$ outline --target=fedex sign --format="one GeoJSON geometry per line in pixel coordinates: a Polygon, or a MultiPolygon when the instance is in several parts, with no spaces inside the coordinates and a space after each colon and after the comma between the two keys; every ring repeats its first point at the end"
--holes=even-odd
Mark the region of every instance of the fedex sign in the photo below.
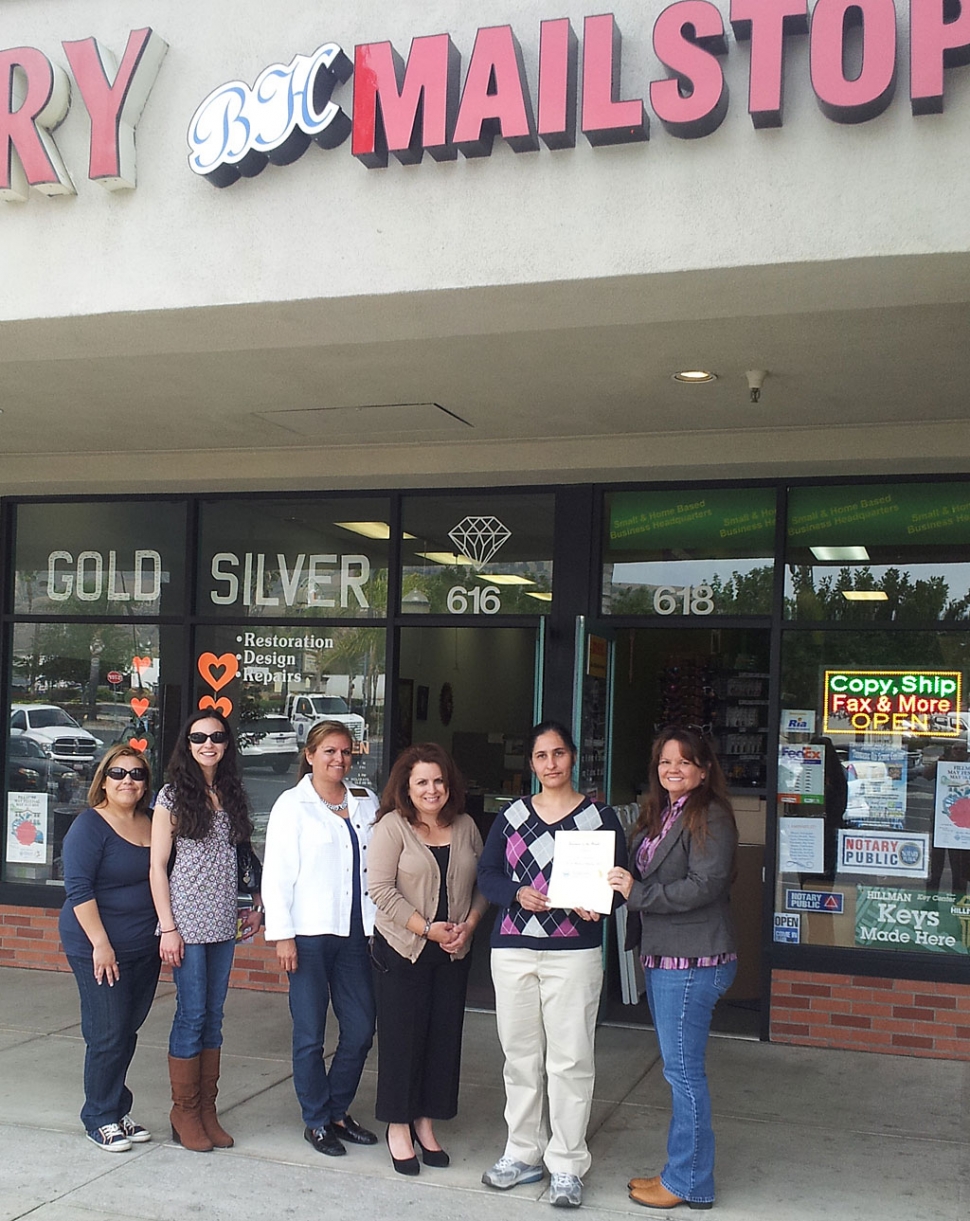
{"type": "MultiPolygon", "coordinates": [[[[71,105],[71,82],[66,72],[35,47],[19,47],[0,51],[0,199],[25,202],[30,187],[48,196],[76,194],[76,187],[60,154],[53,133],[67,115],[71,105]]],[[[93,37],[61,44],[91,123],[88,177],[112,191],[135,187],[135,129],[168,45],[149,28],[132,30],[120,62],[93,37]]]]}
{"type": "MultiPolygon", "coordinates": [[[[517,153],[575,147],[577,127],[592,146],[646,141],[650,134],[645,97],[623,96],[621,85],[622,38],[612,13],[584,17],[581,43],[568,17],[539,23],[537,89],[531,93],[519,40],[509,24],[478,29],[463,80],[459,51],[447,33],[413,38],[406,61],[389,41],[359,44],[351,59],[335,41],[262,71],[252,86],[238,80],[218,87],[199,105],[189,126],[190,168],[220,188],[260,172],[269,163],[284,165],[296,160],[313,143],[333,149],[350,137],[352,154],[368,169],[387,166],[389,154],[404,164],[420,163],[426,153],[438,161],[487,156],[499,136],[517,153]],[[348,116],[331,95],[352,77],[353,116],[348,116]]],[[[808,0],[729,0],[729,23],[736,41],[749,43],[748,113],[755,129],[782,126],[784,55],[791,39],[806,35],[811,84],[822,112],[835,123],[860,123],[883,113],[895,96],[898,56],[895,0],[817,0],[809,15],[808,0]],[[850,74],[846,51],[848,39],[861,49],[860,68],[850,74]]],[[[728,90],[721,61],[728,53],[727,28],[719,8],[709,0],[678,0],[660,13],[652,26],[652,48],[666,74],[648,83],[645,95],[653,113],[669,135],[697,139],[715,132],[728,112],[728,90]]],[[[910,104],[914,116],[943,111],[944,68],[970,62],[970,0],[909,0],[910,26],[909,66],[910,104]]]]}

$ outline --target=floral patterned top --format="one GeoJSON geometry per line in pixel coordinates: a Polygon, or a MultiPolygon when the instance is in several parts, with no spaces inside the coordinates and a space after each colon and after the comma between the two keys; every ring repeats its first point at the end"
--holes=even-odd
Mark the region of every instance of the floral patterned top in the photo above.
{"type": "MultiPolygon", "coordinates": [[[[196,840],[175,836],[175,862],[169,880],[172,909],[176,927],[186,944],[201,944],[234,940],[236,936],[238,889],[236,847],[231,843],[229,816],[221,809],[214,812],[211,829],[205,839],[196,840]]],[[[175,798],[171,785],[165,785],[156,798],[156,809],[172,810],[175,798]]]]}

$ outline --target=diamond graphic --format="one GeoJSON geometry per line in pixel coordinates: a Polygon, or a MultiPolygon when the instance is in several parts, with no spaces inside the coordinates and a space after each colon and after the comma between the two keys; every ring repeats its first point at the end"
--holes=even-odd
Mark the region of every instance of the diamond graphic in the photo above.
{"type": "Polygon", "coordinates": [[[450,531],[448,536],[454,543],[460,552],[472,561],[476,569],[480,571],[496,554],[511,536],[511,532],[494,516],[467,516],[450,531]]]}

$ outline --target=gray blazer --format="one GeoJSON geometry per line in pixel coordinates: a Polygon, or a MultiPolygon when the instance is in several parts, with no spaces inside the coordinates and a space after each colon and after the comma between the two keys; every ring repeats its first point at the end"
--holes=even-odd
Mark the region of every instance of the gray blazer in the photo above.
{"type": "Polygon", "coordinates": [[[630,867],[635,881],[626,907],[629,914],[626,949],[639,948],[642,954],[697,958],[736,951],[737,946],[729,900],[738,835],[733,816],[719,804],[708,809],[708,831],[703,841],[687,832],[681,815],[663,839],[644,875],[640,876],[635,859],[645,833],[639,832],[632,842],[630,867]]]}

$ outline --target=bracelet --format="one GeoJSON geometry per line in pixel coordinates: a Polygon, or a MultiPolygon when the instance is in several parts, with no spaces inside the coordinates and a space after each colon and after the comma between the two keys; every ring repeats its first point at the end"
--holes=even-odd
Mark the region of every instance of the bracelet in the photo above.
{"type": "Polygon", "coordinates": [[[250,909],[253,913],[265,914],[265,907],[262,905],[252,905],[250,909]]]}
{"type": "Polygon", "coordinates": [[[175,932],[177,932],[177,928],[171,928],[173,929],[164,930],[160,930],[160,934],[163,935],[175,932]]]}
{"type": "Polygon", "coordinates": [[[428,939],[430,931],[432,925],[432,921],[429,918],[425,917],[425,926],[422,934],[421,935],[424,939],[428,939]]]}

